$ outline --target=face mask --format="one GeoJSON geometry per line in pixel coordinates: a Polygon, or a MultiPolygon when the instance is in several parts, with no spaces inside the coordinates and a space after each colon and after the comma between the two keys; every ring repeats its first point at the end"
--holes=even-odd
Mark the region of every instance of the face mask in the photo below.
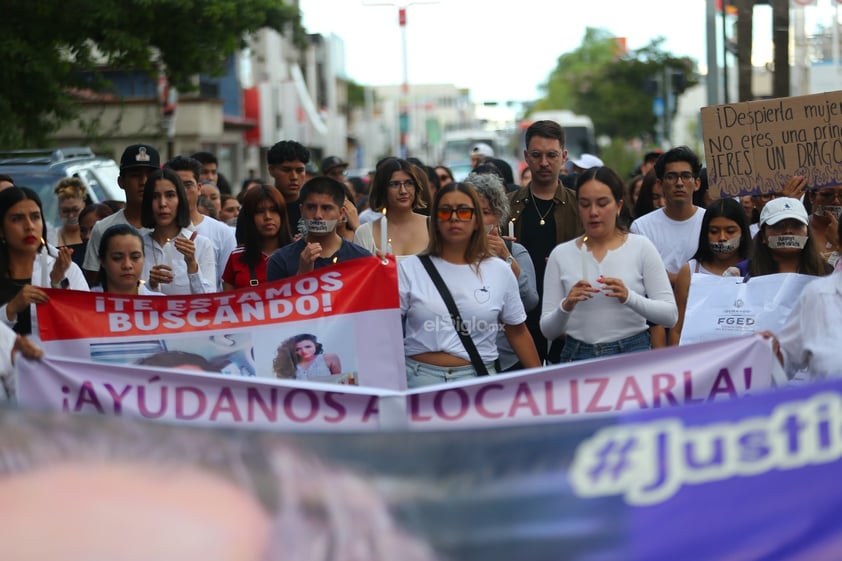
{"type": "Polygon", "coordinates": [[[68,218],[62,219],[62,222],[63,226],[68,227],[73,227],[78,225],[79,223],[78,215],[76,215],[76,216],[68,218]]]}
{"type": "Polygon", "coordinates": [[[333,232],[336,228],[337,220],[327,220],[305,219],[304,221],[305,231],[310,234],[325,234],[333,232]]]}
{"type": "Polygon", "coordinates": [[[782,235],[780,236],[767,236],[767,244],[770,249],[803,249],[806,245],[809,236],[782,235]]]}
{"type": "Polygon", "coordinates": [[[838,220],[842,212],[842,205],[825,205],[821,206],[816,206],[815,214],[819,216],[823,216],[832,215],[838,220]]]}
{"type": "Polygon", "coordinates": [[[741,236],[737,236],[728,240],[719,242],[710,242],[710,248],[713,253],[718,254],[726,254],[731,253],[737,250],[739,246],[741,240],[741,236]]]}

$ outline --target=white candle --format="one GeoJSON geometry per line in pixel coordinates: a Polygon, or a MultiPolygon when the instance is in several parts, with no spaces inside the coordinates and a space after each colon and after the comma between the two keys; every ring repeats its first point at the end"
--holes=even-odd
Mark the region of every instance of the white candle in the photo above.
{"type": "Polygon", "coordinates": [[[48,262],[47,251],[47,245],[45,240],[42,238],[40,239],[42,245],[40,258],[41,262],[41,287],[50,287],[49,278],[48,262]]]}
{"type": "Polygon", "coordinates": [[[388,223],[386,214],[386,210],[384,207],[382,210],[382,216],[380,224],[380,250],[385,254],[389,253],[388,242],[388,237],[387,233],[388,223]]]}
{"type": "Polygon", "coordinates": [[[512,219],[508,224],[508,236],[510,237],[514,237],[514,219],[512,219]]]}
{"type": "Polygon", "coordinates": [[[585,235],[582,240],[581,246],[582,268],[582,279],[585,280],[587,279],[587,247],[586,243],[588,238],[585,235]]]}

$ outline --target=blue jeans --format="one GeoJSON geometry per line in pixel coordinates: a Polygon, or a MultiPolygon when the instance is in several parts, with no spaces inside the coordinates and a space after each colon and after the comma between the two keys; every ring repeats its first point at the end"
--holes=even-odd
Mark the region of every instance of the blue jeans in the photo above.
{"type": "Polygon", "coordinates": [[[647,329],[635,335],[617,341],[593,344],[583,342],[568,335],[565,340],[564,346],[560,358],[560,362],[569,362],[626,353],[650,350],[651,346],[649,333],[647,329]]]}
{"type": "MultiPolygon", "coordinates": [[[[414,388],[474,378],[477,377],[476,371],[472,365],[457,367],[442,367],[419,362],[408,357],[405,359],[406,365],[406,372],[408,388],[414,388]]],[[[496,373],[493,362],[485,365],[490,375],[496,373]]]]}

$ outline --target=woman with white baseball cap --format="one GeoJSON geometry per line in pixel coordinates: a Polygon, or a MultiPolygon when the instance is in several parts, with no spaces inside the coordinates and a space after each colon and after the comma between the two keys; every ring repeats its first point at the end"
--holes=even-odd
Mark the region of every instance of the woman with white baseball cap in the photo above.
{"type": "Polygon", "coordinates": [[[764,207],[760,217],[760,227],[753,244],[753,255],[749,263],[749,277],[780,273],[798,273],[819,276],[828,275],[832,270],[829,264],[823,259],[814,242],[809,236],[808,227],[809,220],[807,212],[801,201],[795,198],[781,197],[769,201],[764,207]]]}

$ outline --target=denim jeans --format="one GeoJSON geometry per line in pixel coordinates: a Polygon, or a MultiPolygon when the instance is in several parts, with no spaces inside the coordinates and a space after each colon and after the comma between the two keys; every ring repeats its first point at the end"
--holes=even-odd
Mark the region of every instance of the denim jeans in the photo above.
{"type": "Polygon", "coordinates": [[[651,349],[649,332],[647,330],[634,335],[617,341],[592,344],[583,342],[568,335],[565,340],[560,362],[569,362],[613,355],[647,350],[651,349]]]}
{"type": "MultiPolygon", "coordinates": [[[[469,379],[477,377],[476,371],[472,365],[457,367],[442,367],[419,362],[407,357],[405,360],[406,364],[406,368],[407,384],[410,389],[420,387],[456,381],[469,379]]],[[[485,365],[490,375],[496,373],[493,362],[485,365]]]]}

